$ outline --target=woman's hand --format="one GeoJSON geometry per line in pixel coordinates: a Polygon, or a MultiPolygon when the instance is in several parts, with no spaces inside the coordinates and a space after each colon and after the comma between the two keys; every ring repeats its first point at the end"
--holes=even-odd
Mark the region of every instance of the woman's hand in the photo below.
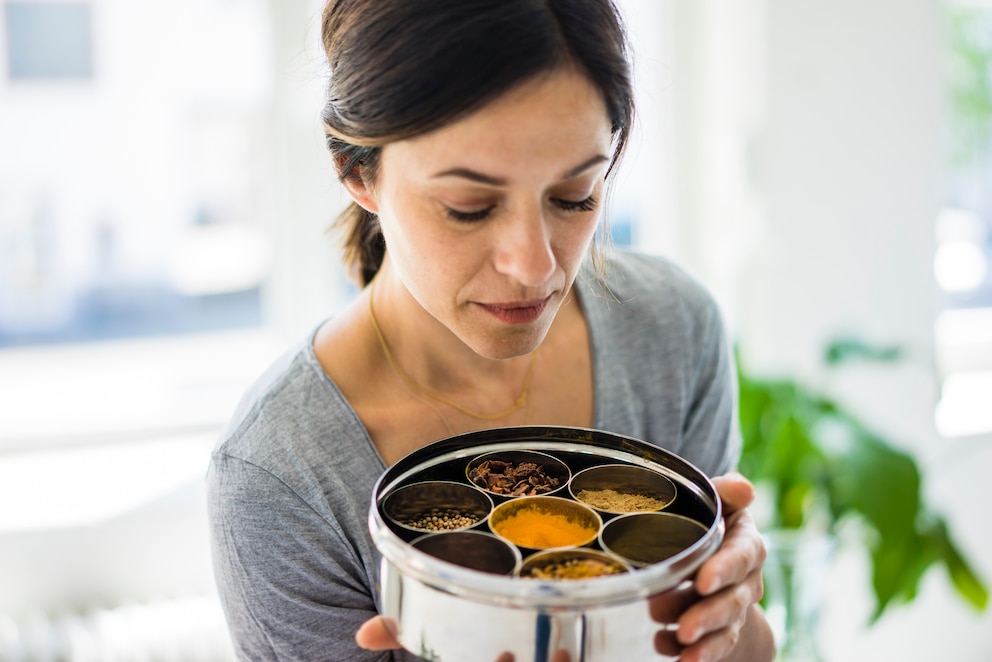
{"type": "Polygon", "coordinates": [[[762,568],[766,555],[764,543],[747,508],[754,499],[754,488],[742,475],[731,473],[712,480],[722,500],[726,525],[726,533],[721,548],[702,565],[696,575],[695,590],[700,599],[685,610],[678,619],[677,642],[683,647],[681,662],[697,662],[721,660],[770,660],[775,652],[771,634],[757,604],[763,593],[762,568]]]}
{"type": "Polygon", "coordinates": [[[356,642],[361,648],[371,650],[389,650],[401,648],[401,646],[392,633],[395,628],[390,628],[387,619],[380,614],[363,623],[356,633],[355,638],[356,642]]]}
{"type": "MultiPolygon", "coordinates": [[[[356,642],[362,648],[370,650],[389,650],[401,648],[401,646],[392,633],[388,619],[382,616],[375,616],[362,624],[356,634],[356,642]]],[[[514,662],[513,654],[504,653],[494,662],[514,662]]],[[[567,652],[563,657],[556,655],[552,662],[568,662],[567,652]]]]}

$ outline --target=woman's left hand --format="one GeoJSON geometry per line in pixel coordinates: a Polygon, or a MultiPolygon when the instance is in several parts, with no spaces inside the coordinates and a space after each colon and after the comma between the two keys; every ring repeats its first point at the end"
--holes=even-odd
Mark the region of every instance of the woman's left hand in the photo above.
{"type": "Polygon", "coordinates": [[[737,653],[747,653],[742,659],[767,659],[774,649],[769,631],[756,604],[763,595],[762,568],[766,555],[765,545],[747,509],[754,499],[754,487],[740,474],[730,473],[712,480],[722,500],[726,525],[726,533],[720,549],[700,567],[695,579],[695,589],[700,599],[681,614],[678,620],[677,640],[683,647],[681,662],[699,662],[738,658],[737,653]]]}

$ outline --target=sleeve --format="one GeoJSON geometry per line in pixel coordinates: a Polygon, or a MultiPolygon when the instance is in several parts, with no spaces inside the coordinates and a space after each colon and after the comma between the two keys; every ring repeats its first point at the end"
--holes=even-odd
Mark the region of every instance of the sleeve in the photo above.
{"type": "Polygon", "coordinates": [[[694,449],[696,456],[700,458],[701,469],[711,476],[721,475],[736,468],[742,445],[738,419],[738,388],[733,354],[716,301],[706,297],[707,304],[699,320],[700,325],[694,362],[690,370],[689,399],[682,431],[685,447],[694,449]]]}
{"type": "Polygon", "coordinates": [[[363,651],[354,642],[354,635],[361,623],[377,613],[362,563],[340,529],[317,513],[279,479],[256,465],[227,455],[214,454],[208,474],[208,507],[215,578],[237,656],[244,660],[346,660],[350,662],[386,662],[394,659],[392,653],[363,651]]]}

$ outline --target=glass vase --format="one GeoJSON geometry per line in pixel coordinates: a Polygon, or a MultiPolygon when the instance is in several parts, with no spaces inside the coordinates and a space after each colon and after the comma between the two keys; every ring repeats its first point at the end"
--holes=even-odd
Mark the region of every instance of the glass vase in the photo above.
{"type": "Polygon", "coordinates": [[[764,569],[766,615],[775,637],[778,653],[776,659],[780,662],[824,662],[817,639],[819,619],[824,596],[824,588],[834,548],[834,540],[830,535],[797,530],[773,530],[765,534],[768,554],[764,569]]]}

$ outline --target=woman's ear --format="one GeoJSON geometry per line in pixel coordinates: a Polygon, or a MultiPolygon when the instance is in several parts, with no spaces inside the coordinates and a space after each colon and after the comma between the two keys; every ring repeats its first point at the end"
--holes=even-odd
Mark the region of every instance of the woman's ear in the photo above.
{"type": "MultiPolygon", "coordinates": [[[[341,180],[346,191],[353,201],[370,213],[378,214],[378,204],[373,192],[362,175],[362,167],[359,163],[351,167],[349,174],[341,180]]],[[[342,155],[334,160],[339,173],[348,167],[348,156],[342,155]]]]}

